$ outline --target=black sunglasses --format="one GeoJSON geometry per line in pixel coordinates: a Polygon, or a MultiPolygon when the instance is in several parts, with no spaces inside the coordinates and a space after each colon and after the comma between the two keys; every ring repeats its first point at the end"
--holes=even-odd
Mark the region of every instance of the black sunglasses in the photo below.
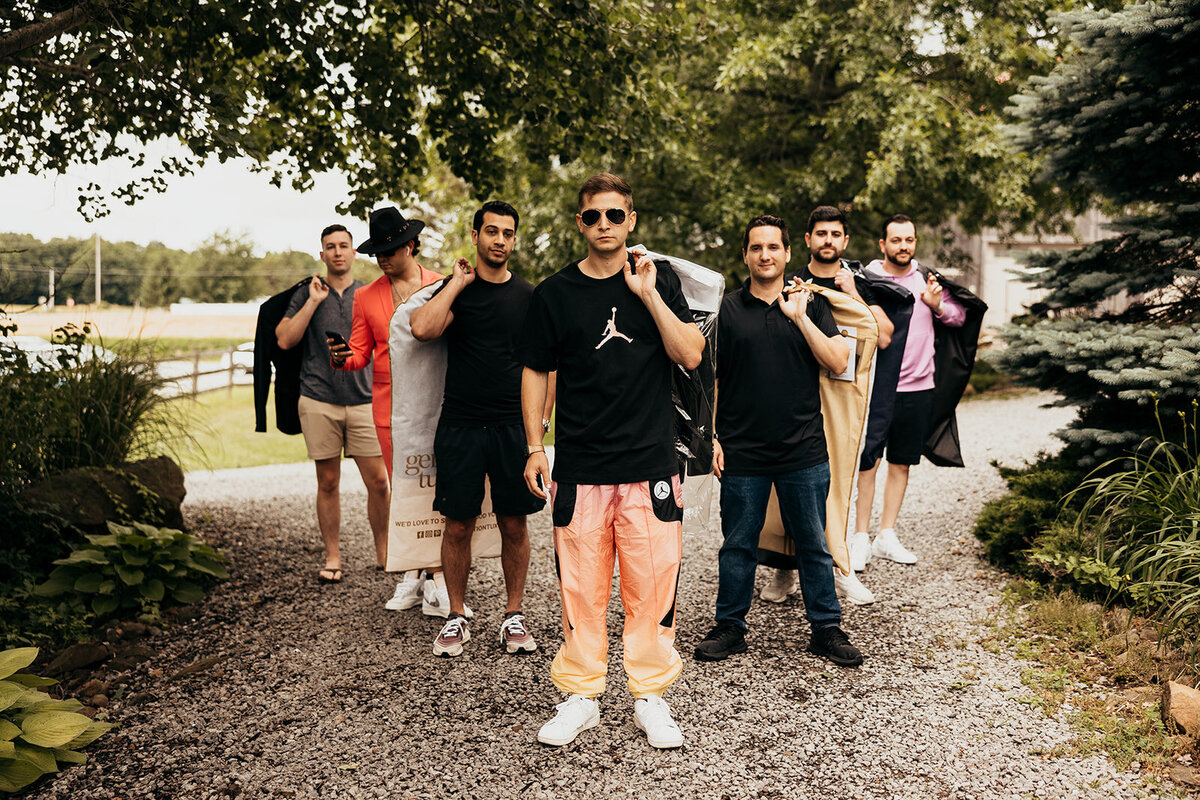
{"type": "MultiPolygon", "coordinates": [[[[603,211],[609,222],[615,225],[622,225],[625,221],[628,213],[624,210],[619,208],[610,208],[603,211]]],[[[586,227],[592,227],[598,223],[601,215],[601,211],[597,209],[590,209],[583,211],[580,215],[581,223],[586,227]]]]}

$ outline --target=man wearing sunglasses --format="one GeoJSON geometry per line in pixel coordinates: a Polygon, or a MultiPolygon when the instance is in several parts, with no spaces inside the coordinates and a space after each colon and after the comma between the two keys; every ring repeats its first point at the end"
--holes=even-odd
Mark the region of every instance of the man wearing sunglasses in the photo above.
{"type": "Polygon", "coordinates": [[[588,178],[579,191],[576,225],[587,243],[588,255],[543,281],[534,291],[518,355],[523,364],[522,407],[529,452],[524,476],[532,493],[552,501],[555,549],[563,611],[564,643],[551,664],[551,680],[569,697],[537,734],[540,742],[561,747],[600,722],[597,697],[604,692],[607,657],[606,617],[614,560],[619,559],[624,624],[624,667],[635,703],[634,720],[655,748],[680,747],[682,736],[661,696],[683,669],[674,644],[674,607],[681,552],[682,502],[670,390],[672,363],[691,369],[699,364],[705,342],[683,299],[679,278],[670,270],[659,271],[644,253],[628,253],[625,240],[637,224],[629,185],[619,177],[605,173],[588,178]],[[557,428],[553,484],[542,440],[542,419],[550,372],[557,370],[557,428]]]}

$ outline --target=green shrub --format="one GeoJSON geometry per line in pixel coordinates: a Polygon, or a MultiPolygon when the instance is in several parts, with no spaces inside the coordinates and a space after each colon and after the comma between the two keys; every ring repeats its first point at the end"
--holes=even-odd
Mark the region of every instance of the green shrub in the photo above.
{"type": "Polygon", "coordinates": [[[1084,474],[1067,457],[1042,455],[1033,464],[1021,469],[1005,468],[993,462],[1008,485],[1010,493],[985,504],[976,522],[974,533],[982,541],[986,557],[999,566],[1027,576],[1035,576],[1040,570],[1029,561],[1027,552],[1039,537],[1053,528],[1063,514],[1069,525],[1073,518],[1073,508],[1062,505],[1062,498],[1077,487],[1084,474]]]}
{"type": "MultiPolygon", "coordinates": [[[[1095,543],[1090,557],[1109,571],[1110,578],[1106,583],[1114,592],[1125,593],[1171,630],[1200,630],[1200,446],[1196,426],[1197,401],[1193,401],[1192,417],[1180,421],[1181,440],[1169,441],[1161,425],[1159,437],[1147,441],[1142,449],[1129,458],[1107,463],[1085,480],[1072,496],[1086,497],[1074,528],[1095,543]]],[[[1194,635],[1190,644],[1197,646],[1194,635]]]]}
{"type": "Polygon", "coordinates": [[[98,738],[112,727],[109,723],[96,722],[77,712],[84,706],[76,700],[55,700],[39,687],[55,684],[54,680],[18,672],[33,663],[38,653],[37,647],[0,651],[0,792],[14,793],[29,785],[44,775],[58,771],[60,764],[86,763],[86,757],[77,751],[98,738]]]}
{"type": "Polygon", "coordinates": [[[135,348],[95,358],[86,340],[90,328],[69,325],[56,330],[53,340],[57,346],[53,369],[28,363],[25,353],[7,339],[16,326],[0,318],[0,443],[0,485],[13,489],[77,467],[105,467],[156,454],[179,440],[181,428],[176,421],[179,412],[161,392],[165,384],[152,363],[135,348]]]}
{"type": "Polygon", "coordinates": [[[36,583],[28,578],[23,584],[15,586],[0,586],[0,648],[32,645],[51,650],[58,650],[87,638],[93,628],[93,615],[82,608],[82,604],[69,597],[44,598],[36,595],[36,583]]]}
{"type": "Polygon", "coordinates": [[[38,596],[53,597],[73,593],[80,596],[97,617],[104,618],[116,614],[132,612],[147,618],[156,618],[161,605],[195,603],[204,596],[204,583],[229,577],[223,565],[228,559],[198,538],[175,529],[159,528],[141,523],[125,526],[109,522],[109,535],[87,535],[88,544],[75,549],[67,558],[57,560],[48,580],[36,588],[38,596]]]}

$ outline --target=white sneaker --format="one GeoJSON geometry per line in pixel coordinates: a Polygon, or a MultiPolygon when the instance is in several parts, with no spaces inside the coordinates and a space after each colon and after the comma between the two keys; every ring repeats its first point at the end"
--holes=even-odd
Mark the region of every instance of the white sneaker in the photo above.
{"type": "MultiPolygon", "coordinates": [[[[447,590],[443,583],[430,578],[425,581],[422,602],[422,613],[428,616],[447,618],[450,612],[450,604],[447,590]]],[[[464,605],[464,616],[468,619],[473,618],[473,610],[469,607],[464,605]]]]}
{"type": "Polygon", "coordinates": [[[876,537],[872,545],[872,554],[901,564],[914,564],[918,561],[917,556],[903,546],[899,541],[894,529],[883,529],[876,537]]]}
{"type": "Polygon", "coordinates": [[[677,748],[683,744],[682,733],[672,717],[669,706],[661,697],[651,696],[651,697],[635,700],[634,715],[635,724],[646,733],[649,744],[653,747],[661,749],[677,748]]]}
{"type": "Polygon", "coordinates": [[[875,602],[875,597],[871,591],[861,583],[854,572],[844,576],[835,566],[834,571],[835,589],[838,595],[844,597],[851,603],[855,605],[867,605],[875,602]]]}
{"type": "Polygon", "coordinates": [[[763,588],[760,593],[761,599],[774,603],[784,603],[789,596],[797,591],[799,587],[797,570],[792,569],[774,569],[771,579],[763,588]]]}
{"type": "Polygon", "coordinates": [[[414,570],[405,573],[402,580],[397,584],[394,595],[385,604],[385,608],[389,610],[406,610],[414,607],[422,602],[422,590],[425,579],[422,572],[414,570]]]}
{"type": "Polygon", "coordinates": [[[555,746],[566,745],[573,741],[579,733],[598,725],[600,720],[598,701],[573,693],[565,702],[556,705],[557,712],[555,716],[541,727],[537,737],[540,743],[555,746]]]}
{"type": "Polygon", "coordinates": [[[872,553],[870,535],[866,532],[855,532],[849,536],[847,544],[850,566],[853,571],[859,572],[865,570],[871,559],[872,553]]]}

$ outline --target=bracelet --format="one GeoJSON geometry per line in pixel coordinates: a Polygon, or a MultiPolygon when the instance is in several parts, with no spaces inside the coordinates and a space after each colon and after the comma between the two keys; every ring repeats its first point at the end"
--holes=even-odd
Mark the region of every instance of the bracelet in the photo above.
{"type": "Polygon", "coordinates": [[[545,453],[545,449],[544,445],[537,444],[539,445],[527,445],[527,457],[535,453],[545,453]]]}

